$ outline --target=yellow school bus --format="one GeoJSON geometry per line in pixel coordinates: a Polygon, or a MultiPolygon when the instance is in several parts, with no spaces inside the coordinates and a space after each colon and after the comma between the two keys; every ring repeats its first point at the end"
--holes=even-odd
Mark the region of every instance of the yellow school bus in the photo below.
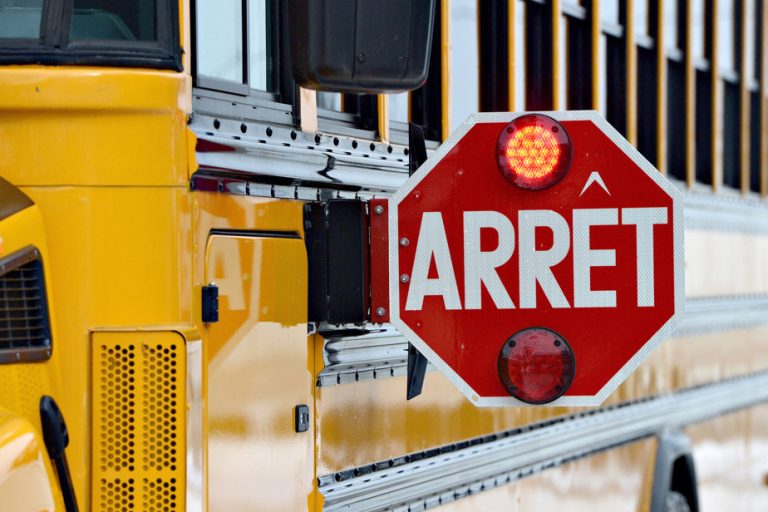
{"type": "Polygon", "coordinates": [[[768,504],[768,8],[763,0],[453,0],[380,2],[281,0],[0,0],[0,507],[3,511],[74,510],[128,511],[355,510],[632,510],[643,511],[764,510],[768,504]],[[406,180],[417,151],[433,152],[472,112],[586,110],[597,110],[685,194],[686,319],[682,324],[601,406],[590,408],[531,407],[475,408],[445,377],[423,362],[396,330],[376,318],[367,294],[369,201],[389,198],[406,180]],[[392,76],[342,77],[344,70],[361,69],[377,55],[409,67],[421,50],[423,69],[392,76]],[[396,37],[380,45],[365,36],[406,24],[419,10],[427,21],[406,52],[396,37]],[[342,53],[359,67],[333,62],[342,53]],[[365,42],[373,50],[348,52],[365,42]]]}

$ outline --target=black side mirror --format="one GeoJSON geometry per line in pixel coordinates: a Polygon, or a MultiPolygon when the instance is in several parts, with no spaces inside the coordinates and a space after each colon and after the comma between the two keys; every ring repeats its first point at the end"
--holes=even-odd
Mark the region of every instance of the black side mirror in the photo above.
{"type": "Polygon", "coordinates": [[[323,91],[350,93],[394,93],[415,89],[422,85],[427,78],[436,0],[288,0],[292,68],[295,81],[303,87],[323,91]]]}

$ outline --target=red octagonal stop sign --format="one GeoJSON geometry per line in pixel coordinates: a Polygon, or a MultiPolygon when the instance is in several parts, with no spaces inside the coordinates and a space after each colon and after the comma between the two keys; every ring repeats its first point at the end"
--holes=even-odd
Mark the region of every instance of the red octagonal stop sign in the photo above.
{"type": "MultiPolygon", "coordinates": [[[[559,157],[569,159],[564,174],[541,190],[506,176],[498,146],[520,113],[476,114],[466,121],[389,201],[390,321],[477,406],[523,405],[511,394],[509,380],[533,386],[548,385],[546,371],[560,372],[568,378],[552,385],[561,392],[548,405],[599,405],[674,328],[684,311],[683,248],[683,203],[682,194],[596,112],[555,112],[543,113],[557,121],[571,141],[559,157]],[[517,358],[510,378],[504,374],[510,353],[517,358]],[[536,352],[535,343],[546,343],[546,354],[536,352]]],[[[514,141],[509,145],[527,156],[525,144],[514,141]]],[[[534,162],[542,163],[552,155],[538,153],[534,162]]],[[[556,126],[550,130],[564,141],[556,126]]]]}

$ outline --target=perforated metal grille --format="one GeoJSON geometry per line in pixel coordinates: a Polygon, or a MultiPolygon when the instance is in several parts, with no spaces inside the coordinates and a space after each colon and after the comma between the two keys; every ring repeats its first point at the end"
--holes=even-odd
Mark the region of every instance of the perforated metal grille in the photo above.
{"type": "Polygon", "coordinates": [[[0,363],[44,359],[50,356],[51,336],[42,265],[37,249],[29,247],[0,261],[0,363]]]}
{"type": "Polygon", "coordinates": [[[136,496],[134,484],[134,479],[129,479],[125,480],[117,479],[107,480],[102,478],[100,487],[100,491],[102,510],[108,510],[116,512],[130,512],[136,510],[136,496]]]}
{"type": "Polygon", "coordinates": [[[174,472],[178,463],[177,442],[177,424],[172,421],[173,412],[178,409],[177,362],[177,346],[143,345],[145,367],[143,376],[146,393],[143,410],[144,422],[146,426],[143,433],[145,450],[144,465],[145,472],[152,469],[158,470],[169,469],[174,472]]]}
{"type": "Polygon", "coordinates": [[[94,510],[169,511],[183,509],[184,494],[181,490],[184,482],[185,355],[183,339],[177,334],[165,332],[127,332],[123,333],[94,333],[93,358],[93,457],[94,481],[92,498],[94,510]]]}
{"type": "Polygon", "coordinates": [[[135,401],[135,370],[136,348],[134,344],[113,345],[100,347],[100,356],[102,367],[101,376],[109,385],[102,387],[99,414],[102,420],[100,431],[100,442],[103,455],[101,462],[102,471],[112,470],[119,471],[125,469],[132,472],[135,467],[136,446],[135,433],[136,414],[135,401]]]}
{"type": "Polygon", "coordinates": [[[145,502],[145,508],[159,512],[167,512],[179,510],[176,505],[176,498],[178,494],[177,484],[175,479],[166,480],[159,478],[154,479],[145,479],[143,486],[143,495],[145,502]]]}

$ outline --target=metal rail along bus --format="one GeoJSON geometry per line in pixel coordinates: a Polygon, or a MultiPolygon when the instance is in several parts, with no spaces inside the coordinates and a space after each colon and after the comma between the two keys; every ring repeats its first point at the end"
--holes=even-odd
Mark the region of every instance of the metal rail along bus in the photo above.
{"type": "Polygon", "coordinates": [[[0,0],[0,510],[198,511],[253,510],[636,510],[640,511],[763,510],[768,503],[768,93],[768,6],[761,0],[523,0],[353,1],[0,0]],[[596,109],[685,194],[686,318],[680,327],[601,406],[476,408],[376,313],[369,303],[369,200],[389,198],[408,178],[410,167],[437,148],[472,112],[596,109]]]}

